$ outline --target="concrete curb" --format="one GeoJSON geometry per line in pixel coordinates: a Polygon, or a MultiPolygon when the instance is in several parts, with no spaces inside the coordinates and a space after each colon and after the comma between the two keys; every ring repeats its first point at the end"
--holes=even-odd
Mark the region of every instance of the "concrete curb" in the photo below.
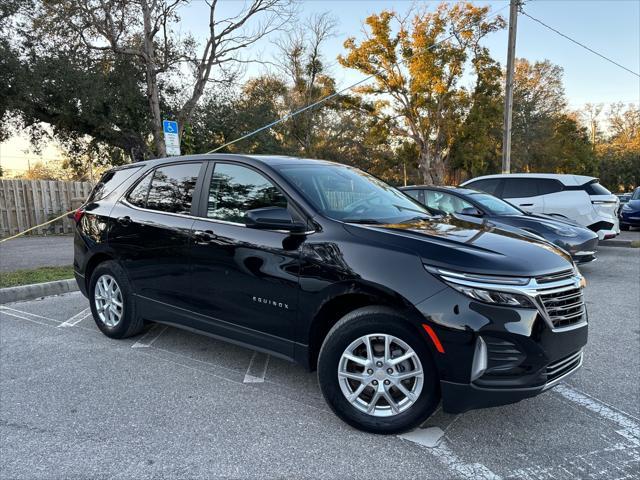
{"type": "Polygon", "coordinates": [[[62,280],[35,284],[32,284],[0,289],[0,304],[4,304],[14,302],[26,300],[30,300],[42,297],[61,294],[70,292],[77,291],[78,287],[75,279],[62,280]]]}

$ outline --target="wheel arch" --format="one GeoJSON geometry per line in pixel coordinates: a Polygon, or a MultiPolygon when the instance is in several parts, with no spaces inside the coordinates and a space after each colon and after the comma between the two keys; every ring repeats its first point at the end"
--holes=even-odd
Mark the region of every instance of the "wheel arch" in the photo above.
{"type": "MultiPolygon", "coordinates": [[[[312,371],[316,369],[319,352],[324,340],[331,329],[339,320],[349,313],[363,307],[372,306],[382,306],[393,310],[401,318],[414,328],[418,335],[422,335],[419,327],[421,315],[409,302],[398,294],[381,289],[376,289],[369,286],[356,287],[352,286],[347,290],[331,294],[319,306],[314,313],[305,337],[308,346],[306,359],[308,369],[312,371]]],[[[431,345],[427,346],[431,351],[431,345]]]]}
{"type": "Polygon", "coordinates": [[[104,252],[98,252],[91,257],[88,261],[85,268],[85,286],[88,293],[91,280],[91,276],[99,264],[103,263],[106,261],[112,260],[115,258],[108,253],[104,252]]]}

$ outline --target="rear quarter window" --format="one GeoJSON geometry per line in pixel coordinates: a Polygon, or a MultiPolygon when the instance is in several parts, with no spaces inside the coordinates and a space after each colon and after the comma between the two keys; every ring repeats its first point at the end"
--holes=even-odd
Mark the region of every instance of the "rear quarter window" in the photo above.
{"type": "Polygon", "coordinates": [[[593,182],[584,185],[583,188],[589,195],[611,195],[611,192],[599,183],[597,182],[593,182]]]}
{"type": "Polygon", "coordinates": [[[87,202],[94,202],[103,199],[111,193],[135,173],[140,170],[141,166],[137,166],[135,167],[130,167],[121,169],[111,170],[105,172],[98,183],[96,184],[88,198],[87,202]]]}
{"type": "Polygon", "coordinates": [[[528,178],[506,178],[502,194],[502,198],[526,198],[539,195],[538,188],[538,179],[528,178]]]}

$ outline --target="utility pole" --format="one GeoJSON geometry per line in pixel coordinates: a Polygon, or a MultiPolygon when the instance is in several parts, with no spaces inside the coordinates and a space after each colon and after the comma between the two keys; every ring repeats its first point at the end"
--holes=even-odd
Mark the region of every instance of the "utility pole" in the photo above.
{"type": "Polygon", "coordinates": [[[510,173],[511,153],[511,135],[512,113],[513,89],[516,39],[518,9],[520,5],[520,0],[510,0],[509,30],[508,35],[508,41],[507,64],[505,86],[504,120],[503,135],[502,173],[510,173]]]}

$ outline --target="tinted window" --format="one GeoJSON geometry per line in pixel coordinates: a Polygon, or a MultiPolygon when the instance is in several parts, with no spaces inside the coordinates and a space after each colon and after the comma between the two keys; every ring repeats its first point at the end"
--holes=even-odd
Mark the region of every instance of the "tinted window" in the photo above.
{"type": "Polygon", "coordinates": [[[491,194],[495,194],[499,186],[501,179],[499,178],[492,179],[488,179],[475,181],[465,185],[466,188],[470,188],[486,192],[491,194]]]}
{"type": "Polygon", "coordinates": [[[537,185],[538,180],[531,178],[506,178],[501,198],[522,198],[531,197],[539,195],[537,185]]]}
{"type": "Polygon", "coordinates": [[[563,190],[563,185],[559,181],[551,179],[537,179],[538,189],[538,195],[542,195],[554,193],[559,192],[563,190]]]}
{"type": "Polygon", "coordinates": [[[633,200],[639,200],[640,198],[640,188],[637,188],[633,194],[631,198],[633,200]]]}
{"type": "Polygon", "coordinates": [[[191,207],[193,194],[201,166],[201,163],[186,163],[161,167],[155,170],[147,197],[146,208],[165,212],[187,214],[191,213],[191,207]]]}
{"type": "Polygon", "coordinates": [[[607,189],[597,182],[592,182],[594,183],[590,183],[583,186],[584,190],[590,195],[611,195],[611,192],[607,189]]]}
{"type": "Polygon", "coordinates": [[[151,171],[142,178],[131,192],[127,196],[126,198],[128,202],[135,206],[142,208],[146,207],[147,196],[151,179],[153,177],[154,171],[151,171]]]}
{"type": "Polygon", "coordinates": [[[207,217],[237,223],[243,223],[245,213],[249,210],[266,207],[287,207],[287,201],[283,194],[267,179],[262,175],[255,171],[246,167],[229,164],[216,164],[214,173],[211,180],[208,200],[207,217]]]}
{"type": "Polygon", "coordinates": [[[438,191],[427,191],[426,194],[427,200],[426,205],[430,208],[436,209],[448,213],[462,213],[462,210],[466,208],[471,208],[475,209],[472,204],[454,195],[438,191]]]}
{"type": "Polygon", "coordinates": [[[424,191],[415,189],[413,190],[404,190],[404,194],[405,193],[413,198],[423,204],[425,203],[424,196],[424,191]]]}
{"type": "Polygon", "coordinates": [[[141,168],[139,166],[115,170],[110,170],[104,173],[99,182],[95,186],[90,195],[87,201],[97,201],[107,196],[136,172],[141,168]]]}
{"type": "Polygon", "coordinates": [[[472,193],[472,199],[479,203],[490,213],[497,215],[521,215],[524,213],[507,202],[496,197],[483,193],[472,193]]]}

